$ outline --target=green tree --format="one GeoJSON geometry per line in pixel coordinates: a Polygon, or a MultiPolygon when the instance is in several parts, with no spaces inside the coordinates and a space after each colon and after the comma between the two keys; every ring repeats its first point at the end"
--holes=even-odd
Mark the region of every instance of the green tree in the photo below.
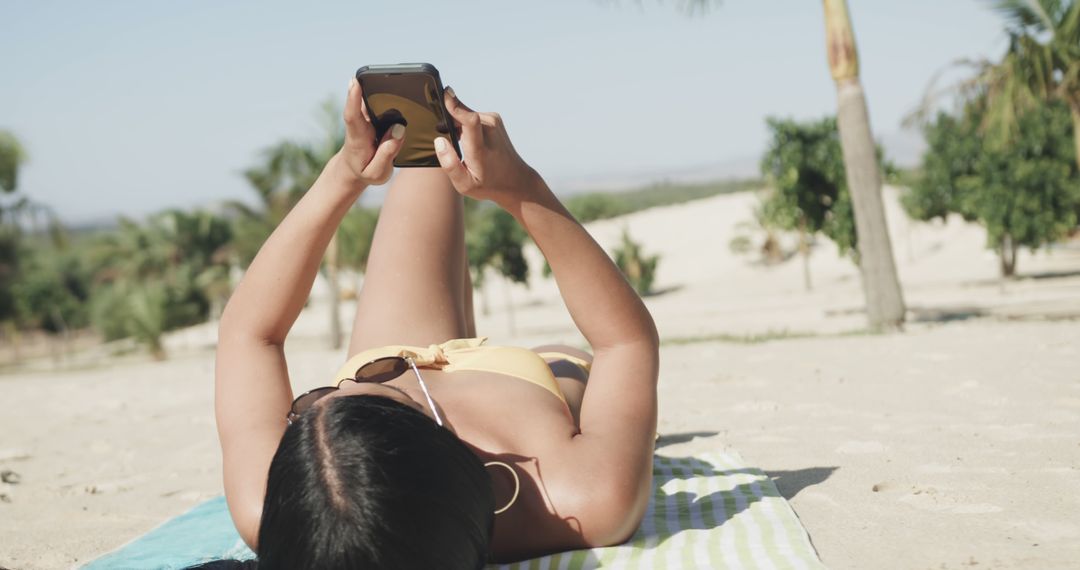
{"type": "Polygon", "coordinates": [[[1014,276],[1016,270],[1016,253],[1021,246],[1035,249],[1062,238],[1077,226],[1080,209],[1080,175],[1072,155],[1073,131],[1068,120],[1069,108],[1061,102],[1035,107],[1018,117],[1015,135],[1006,146],[986,139],[981,128],[992,104],[984,98],[968,104],[959,118],[940,113],[937,120],[925,128],[929,146],[924,156],[924,175],[904,198],[904,206],[913,218],[925,220],[955,212],[967,219],[977,221],[986,228],[988,245],[998,253],[1002,277],[1014,276]]]}
{"type": "MultiPolygon", "coordinates": [[[[511,283],[528,284],[529,267],[522,248],[528,239],[527,234],[510,214],[490,204],[482,204],[467,198],[465,205],[465,242],[469,268],[471,275],[473,288],[481,291],[481,305],[483,314],[489,314],[489,305],[485,291],[487,268],[491,269],[511,283]]],[[[509,326],[512,335],[516,327],[512,303],[509,298],[509,288],[506,291],[509,326]]]]}
{"type": "Polygon", "coordinates": [[[958,66],[974,70],[971,76],[955,84],[940,89],[932,82],[922,102],[904,121],[910,124],[924,124],[932,118],[937,121],[938,102],[945,96],[954,96],[963,105],[979,99],[986,110],[981,116],[981,130],[995,146],[1007,147],[1019,134],[1019,120],[1026,113],[1051,102],[1062,102],[1069,108],[1073,131],[1074,161],[1080,166],[1080,3],[1075,0],[987,0],[987,4],[1004,18],[1009,41],[1007,49],[999,61],[963,59],[953,63],[950,67],[958,66]]]}
{"type": "Polygon", "coordinates": [[[15,309],[20,326],[27,328],[35,328],[51,334],[66,334],[73,330],[84,328],[89,325],[89,313],[87,309],[91,291],[89,271],[75,251],[39,246],[28,249],[24,256],[21,274],[14,286],[15,309]]]}
{"type": "Polygon", "coordinates": [[[801,122],[769,118],[767,122],[771,134],[770,143],[761,163],[761,172],[771,181],[773,188],[762,205],[762,217],[768,226],[799,233],[804,272],[804,287],[811,290],[811,279],[808,264],[811,238],[820,231],[836,242],[841,255],[856,253],[857,236],[845,172],[840,137],[835,119],[827,118],[812,122],[801,122]]]}
{"type": "Polygon", "coordinates": [[[19,193],[19,169],[26,160],[26,153],[14,135],[7,131],[0,131],[0,318],[16,346],[19,342],[19,328],[37,328],[52,334],[65,334],[72,328],[85,327],[87,319],[88,278],[79,259],[70,255],[66,248],[66,232],[51,209],[19,193]]]}
{"type": "Polygon", "coordinates": [[[480,205],[468,214],[465,239],[469,263],[473,271],[472,276],[474,287],[482,287],[485,276],[484,269],[489,267],[493,269],[501,276],[514,283],[528,283],[528,264],[523,252],[523,247],[528,237],[526,233],[511,215],[503,210],[489,205],[480,205]]]}
{"type": "MultiPolygon", "coordinates": [[[[9,321],[15,317],[15,301],[13,288],[18,272],[21,231],[13,219],[12,206],[7,200],[0,199],[0,322],[9,321]]],[[[17,190],[19,169],[26,159],[25,151],[13,134],[5,130],[0,130],[0,198],[13,193],[17,190]]]]}
{"type": "Polygon", "coordinates": [[[1007,52],[998,64],[982,63],[976,82],[978,94],[984,94],[987,100],[984,126],[998,133],[998,141],[1013,136],[1022,138],[1020,120],[1024,114],[1052,101],[1062,101],[1070,111],[1073,132],[1074,160],[1080,166],[1080,2],[1073,0],[992,0],[991,6],[1005,18],[1010,41],[1007,52]]]}
{"type": "Polygon", "coordinates": [[[981,137],[971,136],[964,130],[971,126],[970,121],[940,112],[934,123],[924,125],[923,131],[928,147],[922,158],[922,171],[901,197],[901,202],[908,215],[915,219],[924,221],[936,218],[946,219],[950,213],[959,213],[969,221],[974,220],[960,209],[957,187],[957,182],[975,172],[980,161],[984,144],[981,137]]]}

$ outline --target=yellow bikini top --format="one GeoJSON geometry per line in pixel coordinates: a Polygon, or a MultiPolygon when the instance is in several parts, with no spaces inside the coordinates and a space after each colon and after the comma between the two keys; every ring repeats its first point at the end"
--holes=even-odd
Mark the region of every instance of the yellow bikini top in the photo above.
{"type": "Polygon", "coordinates": [[[551,357],[568,360],[588,372],[590,363],[573,355],[557,352],[537,353],[526,348],[507,346],[484,346],[488,337],[453,339],[440,344],[432,344],[425,348],[421,347],[398,345],[386,346],[363,351],[349,358],[336,374],[335,380],[352,378],[359,367],[375,359],[390,356],[399,356],[411,358],[419,368],[437,369],[449,372],[463,370],[486,371],[518,378],[544,388],[565,402],[565,398],[544,357],[551,357]]]}

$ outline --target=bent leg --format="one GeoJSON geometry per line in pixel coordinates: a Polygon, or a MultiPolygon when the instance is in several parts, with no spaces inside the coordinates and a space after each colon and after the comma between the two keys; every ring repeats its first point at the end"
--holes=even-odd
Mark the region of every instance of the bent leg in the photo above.
{"type": "Polygon", "coordinates": [[[380,212],[362,287],[358,295],[357,310],[348,355],[375,347],[396,344],[424,346],[468,335],[463,292],[467,279],[462,215],[462,199],[442,172],[435,168],[401,169],[395,176],[380,212]]]}

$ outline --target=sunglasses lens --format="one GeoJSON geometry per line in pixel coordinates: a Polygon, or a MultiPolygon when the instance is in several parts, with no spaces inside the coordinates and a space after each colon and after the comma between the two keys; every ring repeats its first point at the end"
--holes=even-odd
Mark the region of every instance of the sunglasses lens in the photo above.
{"type": "Polygon", "coordinates": [[[311,391],[301,396],[294,401],[291,412],[296,415],[301,414],[312,406],[316,401],[337,389],[336,387],[323,387],[311,391]]]}
{"type": "Polygon", "coordinates": [[[392,357],[375,360],[365,365],[358,369],[355,375],[356,381],[370,383],[383,383],[402,375],[409,367],[408,363],[402,358],[392,357]]]}

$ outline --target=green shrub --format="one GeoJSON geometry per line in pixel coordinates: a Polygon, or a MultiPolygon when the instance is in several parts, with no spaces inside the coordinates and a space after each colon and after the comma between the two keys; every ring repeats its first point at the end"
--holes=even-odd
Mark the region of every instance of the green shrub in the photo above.
{"type": "Polygon", "coordinates": [[[622,233],[621,244],[615,249],[613,257],[617,266],[625,276],[632,287],[641,295],[651,294],[656,271],[660,256],[658,255],[647,256],[643,254],[641,245],[633,240],[628,231],[624,228],[622,233]]]}
{"type": "Polygon", "coordinates": [[[563,204],[580,223],[586,223],[601,219],[607,219],[628,213],[628,209],[616,195],[604,193],[590,193],[568,197],[563,204]]]}

